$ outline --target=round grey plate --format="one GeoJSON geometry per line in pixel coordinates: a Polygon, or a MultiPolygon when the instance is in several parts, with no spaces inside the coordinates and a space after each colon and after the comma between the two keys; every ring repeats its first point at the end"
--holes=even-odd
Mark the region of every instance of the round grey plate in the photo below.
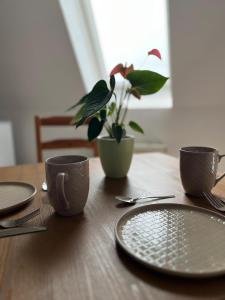
{"type": "Polygon", "coordinates": [[[22,182],[0,182],[0,214],[4,214],[12,211],[15,210],[21,206],[25,205],[33,199],[36,193],[36,188],[32,185],[28,183],[22,182]]]}
{"type": "Polygon", "coordinates": [[[225,217],[212,211],[197,207],[179,204],[168,204],[154,204],[146,205],[132,209],[123,215],[116,224],[115,231],[116,239],[120,246],[133,258],[147,266],[164,273],[178,275],[184,277],[193,277],[195,278],[215,276],[225,274],[225,217]]]}

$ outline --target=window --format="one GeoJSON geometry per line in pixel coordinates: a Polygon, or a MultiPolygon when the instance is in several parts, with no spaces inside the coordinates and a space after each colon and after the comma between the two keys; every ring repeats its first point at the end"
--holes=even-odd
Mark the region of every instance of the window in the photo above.
{"type": "MultiPolygon", "coordinates": [[[[83,77],[88,92],[95,82],[101,78],[106,78],[114,66],[119,63],[125,63],[129,64],[133,63],[136,68],[140,67],[158,72],[165,76],[170,76],[168,36],[167,0],[81,0],[68,0],[67,4],[62,0],[60,2],[64,12],[64,17],[67,10],[67,15],[76,14],[73,18],[74,25],[74,29],[71,28],[71,24],[69,24],[71,35],[76,34],[75,41],[75,50],[83,77]],[[159,49],[162,55],[162,61],[153,56],[147,58],[147,52],[153,48],[159,49]],[[64,6],[73,3],[74,7],[70,7],[70,11],[64,6]],[[78,39],[80,44],[77,45],[78,39]]],[[[168,108],[172,107],[172,98],[171,94],[170,81],[159,93],[152,95],[143,97],[140,102],[133,98],[130,102],[130,108],[168,108]]],[[[116,79],[119,80],[119,74],[116,79]]]]}

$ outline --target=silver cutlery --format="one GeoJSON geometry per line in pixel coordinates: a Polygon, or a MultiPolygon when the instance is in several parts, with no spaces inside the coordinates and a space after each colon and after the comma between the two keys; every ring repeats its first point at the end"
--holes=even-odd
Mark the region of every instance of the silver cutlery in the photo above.
{"type": "Polygon", "coordinates": [[[48,230],[47,229],[47,227],[43,226],[26,226],[22,227],[22,226],[20,227],[10,228],[1,230],[0,233],[0,238],[11,236],[20,235],[25,234],[39,232],[48,230]]]}
{"type": "Polygon", "coordinates": [[[28,221],[33,218],[39,214],[40,214],[40,208],[36,210],[35,210],[32,212],[20,218],[13,220],[6,220],[0,221],[0,227],[5,228],[10,228],[20,226],[24,224],[28,221]]]}
{"type": "Polygon", "coordinates": [[[136,197],[135,198],[128,196],[116,196],[115,198],[116,200],[124,202],[130,204],[134,204],[138,202],[139,203],[147,202],[155,200],[161,200],[171,198],[175,198],[175,195],[166,195],[164,196],[152,196],[136,197]],[[140,201],[143,200],[145,201],[140,201]],[[148,199],[150,200],[147,200],[148,199]]]}
{"type": "Polygon", "coordinates": [[[42,184],[42,190],[46,192],[48,191],[47,187],[47,183],[44,181],[42,184]]]}
{"type": "Polygon", "coordinates": [[[214,195],[210,192],[203,192],[203,196],[212,206],[218,210],[223,211],[224,213],[225,209],[225,203],[218,197],[214,195]]]}

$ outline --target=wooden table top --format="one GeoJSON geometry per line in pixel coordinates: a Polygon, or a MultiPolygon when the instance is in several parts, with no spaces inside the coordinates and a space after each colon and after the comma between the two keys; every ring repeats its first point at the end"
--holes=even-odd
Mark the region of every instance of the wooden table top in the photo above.
{"type": "MultiPolygon", "coordinates": [[[[38,193],[31,205],[20,211],[9,216],[11,218],[32,210],[37,207],[41,206],[41,214],[35,222],[39,224],[47,224],[48,228],[47,232],[4,238],[0,239],[0,300],[10,299],[25,300],[48,299],[65,300],[71,299],[86,300],[93,299],[100,300],[163,299],[167,300],[186,299],[225,299],[225,276],[212,279],[197,280],[185,279],[161,274],[146,268],[134,261],[115,245],[114,226],[117,219],[131,207],[120,207],[113,197],[118,194],[135,195],[150,193],[170,194],[175,193],[176,199],[162,200],[166,202],[174,202],[198,205],[207,207],[203,201],[188,198],[184,195],[179,177],[178,160],[166,154],[147,154],[135,155],[129,175],[126,179],[114,180],[105,178],[98,158],[90,159],[90,173],[91,177],[89,198],[83,214],[75,217],[61,217],[56,215],[48,202],[47,193],[41,191],[41,184],[44,179],[44,164],[25,165],[0,169],[0,180],[17,180],[30,182],[38,187],[38,193]]],[[[225,194],[225,186],[224,181],[217,186],[216,194],[225,194]]]]}

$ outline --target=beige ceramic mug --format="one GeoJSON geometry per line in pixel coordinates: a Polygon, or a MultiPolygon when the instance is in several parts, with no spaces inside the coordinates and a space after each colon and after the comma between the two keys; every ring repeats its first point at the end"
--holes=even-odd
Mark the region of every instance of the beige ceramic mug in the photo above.
{"type": "Polygon", "coordinates": [[[216,149],[208,147],[199,147],[193,146],[191,147],[184,147],[180,149],[180,172],[182,184],[184,189],[186,193],[196,197],[202,196],[202,192],[210,192],[215,185],[225,176],[225,173],[218,177],[217,176],[218,163],[220,162],[221,158],[225,156],[225,155],[220,155],[216,149]]]}
{"type": "Polygon", "coordinates": [[[81,213],[83,210],[87,200],[89,189],[89,162],[88,158],[84,156],[72,155],[66,156],[59,156],[47,159],[45,163],[46,177],[47,184],[48,188],[48,194],[50,199],[50,203],[58,214],[65,216],[69,216],[81,213]]]}

